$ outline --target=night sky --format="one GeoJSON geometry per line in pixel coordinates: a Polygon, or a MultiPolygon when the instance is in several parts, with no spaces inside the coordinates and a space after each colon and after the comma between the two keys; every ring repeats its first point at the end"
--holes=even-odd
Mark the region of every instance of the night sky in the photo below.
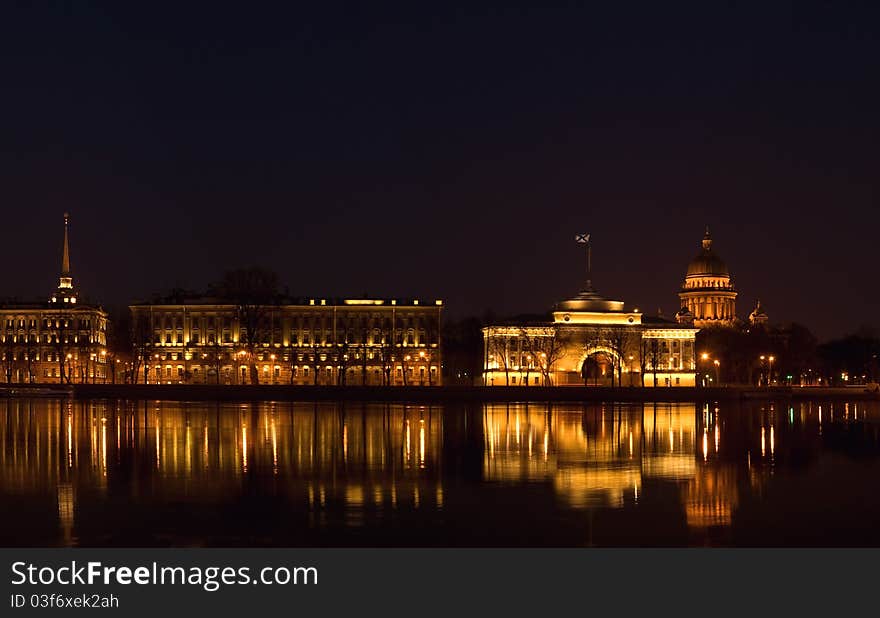
{"type": "Polygon", "coordinates": [[[879,10],[870,3],[587,2],[539,8],[422,2],[384,3],[83,3],[8,2],[0,7],[0,191],[3,215],[1,295],[43,299],[58,282],[63,211],[70,211],[73,276],[83,294],[115,306],[174,287],[203,288],[229,267],[256,265],[273,267],[292,294],[317,297],[355,295],[443,298],[453,318],[493,310],[500,314],[543,311],[581,289],[585,259],[575,233],[593,234],[594,283],[601,293],[670,317],[679,306],[677,293],[707,224],[740,292],[737,312],[744,319],[759,297],[773,322],[802,321],[824,340],[880,322],[877,268],[880,77],[879,10]]]}

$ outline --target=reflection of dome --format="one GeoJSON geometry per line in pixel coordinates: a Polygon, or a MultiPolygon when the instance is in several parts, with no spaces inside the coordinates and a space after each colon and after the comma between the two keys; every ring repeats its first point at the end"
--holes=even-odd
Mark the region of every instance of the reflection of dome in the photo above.
{"type": "Polygon", "coordinates": [[[702,251],[689,263],[686,276],[699,276],[703,275],[716,276],[729,276],[729,272],[725,263],[711,248],[712,241],[707,228],[702,244],[702,251]]]}

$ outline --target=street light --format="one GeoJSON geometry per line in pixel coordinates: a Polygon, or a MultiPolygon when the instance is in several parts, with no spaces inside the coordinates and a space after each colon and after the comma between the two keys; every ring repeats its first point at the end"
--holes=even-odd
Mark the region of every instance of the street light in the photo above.
{"type": "Polygon", "coordinates": [[[716,385],[720,386],[720,361],[716,359],[714,362],[715,367],[716,371],[716,385]]]}
{"type": "Polygon", "coordinates": [[[768,388],[772,383],[772,364],[775,359],[772,355],[768,357],[769,364],[768,377],[768,388]]]}

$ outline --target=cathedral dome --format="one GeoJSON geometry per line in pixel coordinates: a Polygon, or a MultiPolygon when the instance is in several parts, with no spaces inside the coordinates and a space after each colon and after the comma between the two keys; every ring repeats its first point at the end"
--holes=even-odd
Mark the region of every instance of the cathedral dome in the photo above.
{"type": "Polygon", "coordinates": [[[702,242],[702,251],[689,263],[686,276],[720,276],[729,277],[729,272],[725,262],[711,249],[712,240],[707,229],[706,233],[702,242]]]}

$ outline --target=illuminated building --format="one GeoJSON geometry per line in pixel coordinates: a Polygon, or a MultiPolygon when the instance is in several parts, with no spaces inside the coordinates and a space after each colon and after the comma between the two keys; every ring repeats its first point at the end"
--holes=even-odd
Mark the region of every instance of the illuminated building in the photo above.
{"type": "Polygon", "coordinates": [[[384,299],[284,299],[276,304],[261,306],[248,317],[240,306],[219,298],[177,296],[130,306],[135,333],[138,381],[150,383],[342,385],[440,385],[441,359],[440,324],[442,301],[424,302],[416,300],[406,302],[384,299]]]}
{"type": "Polygon", "coordinates": [[[626,310],[623,301],[605,298],[596,292],[588,278],[586,288],[574,298],[557,303],[550,317],[527,322],[520,321],[490,325],[483,328],[483,384],[491,386],[560,386],[564,385],[601,386],[694,386],[696,366],[694,346],[696,328],[660,317],[643,315],[638,309],[626,310]]]}
{"type": "Polygon", "coordinates": [[[65,213],[61,272],[58,286],[47,301],[31,303],[11,302],[0,304],[0,349],[2,353],[2,368],[0,381],[11,383],[61,383],[106,381],[107,359],[106,339],[108,315],[101,307],[82,301],[74,285],[70,262],[69,239],[69,215],[65,213]]]}
{"type": "Polygon", "coordinates": [[[726,264],[712,249],[712,240],[707,226],[700,253],[690,262],[679,297],[681,301],[681,308],[676,315],[678,322],[701,328],[716,326],[728,327],[736,325],[735,303],[737,295],[726,264]]]}
{"type": "Polygon", "coordinates": [[[769,319],[761,304],[760,300],[758,300],[756,306],[750,314],[749,317],[749,323],[753,326],[762,326],[766,327],[769,319]]]}

